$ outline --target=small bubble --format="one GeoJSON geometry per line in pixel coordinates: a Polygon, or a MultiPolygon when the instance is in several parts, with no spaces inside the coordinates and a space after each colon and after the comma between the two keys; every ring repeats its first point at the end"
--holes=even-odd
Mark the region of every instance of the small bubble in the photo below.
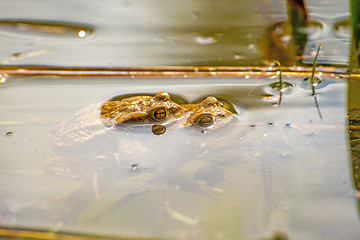
{"type": "Polygon", "coordinates": [[[248,45],[248,49],[253,51],[254,50],[256,49],[256,45],[252,43],[253,44],[250,44],[248,45]]]}
{"type": "Polygon", "coordinates": [[[245,58],[245,56],[240,54],[234,54],[234,59],[237,60],[244,60],[245,58]]]}
{"type": "Polygon", "coordinates": [[[7,74],[3,73],[0,73],[0,83],[5,83],[7,79],[8,75],[7,77],[7,74]]]}
{"type": "Polygon", "coordinates": [[[213,44],[217,42],[219,40],[216,37],[208,35],[202,35],[204,36],[200,36],[196,37],[196,42],[200,44],[206,45],[209,44],[213,44]]]}
{"type": "Polygon", "coordinates": [[[274,125],[271,121],[270,123],[269,121],[268,126],[273,127],[274,125]]]}
{"type": "Polygon", "coordinates": [[[270,95],[269,96],[265,96],[264,99],[264,101],[272,101],[274,98],[274,96],[270,95]]]}
{"type": "Polygon", "coordinates": [[[81,38],[82,38],[86,37],[86,33],[87,34],[85,30],[81,30],[78,32],[78,36],[81,38]]]}
{"type": "Polygon", "coordinates": [[[284,125],[287,127],[291,127],[291,124],[288,123],[284,125]]]}
{"type": "Polygon", "coordinates": [[[255,125],[250,125],[250,128],[255,128],[257,126],[255,125]]]}

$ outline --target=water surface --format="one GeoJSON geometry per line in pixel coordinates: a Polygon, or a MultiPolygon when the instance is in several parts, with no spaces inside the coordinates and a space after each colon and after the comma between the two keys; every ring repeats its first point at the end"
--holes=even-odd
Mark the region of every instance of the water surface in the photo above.
{"type": "MultiPolygon", "coordinates": [[[[284,76],[285,80],[293,86],[284,92],[279,105],[279,91],[269,86],[278,78],[265,78],[250,75],[245,77],[224,78],[148,79],[88,78],[56,77],[11,77],[1,85],[0,127],[1,133],[1,195],[1,225],[11,227],[23,227],[39,229],[53,229],[78,233],[122,237],[126,236],[186,239],[227,239],[232,238],[257,239],[270,236],[277,232],[284,233],[292,239],[337,239],[341,237],[354,240],[359,233],[358,212],[352,181],[348,149],[346,95],[347,85],[346,81],[330,75],[323,76],[322,82],[316,87],[318,110],[309,83],[298,77],[284,76]],[[135,93],[154,93],[166,91],[185,102],[192,102],[211,95],[231,104],[237,113],[233,121],[225,127],[212,131],[202,132],[198,129],[189,127],[169,127],[164,135],[154,135],[150,129],[139,131],[111,130],[91,143],[85,143],[59,152],[53,149],[54,127],[61,122],[68,121],[72,115],[94,103],[106,101],[116,96],[135,93]],[[59,158],[59,168],[75,169],[80,167],[81,174],[74,178],[66,176],[60,177],[54,172],[46,172],[44,167],[54,156],[59,158]]],[[[72,120],[66,124],[77,124],[72,120]]]]}

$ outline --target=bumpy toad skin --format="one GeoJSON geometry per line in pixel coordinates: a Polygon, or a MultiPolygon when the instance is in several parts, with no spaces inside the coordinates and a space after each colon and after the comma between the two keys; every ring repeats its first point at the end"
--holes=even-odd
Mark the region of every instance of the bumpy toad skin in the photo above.
{"type": "Polygon", "coordinates": [[[168,93],[164,92],[160,92],[153,97],[151,96],[136,96],[124,99],[120,101],[108,101],[102,104],[100,117],[106,126],[120,126],[128,124],[133,124],[137,125],[146,124],[155,124],[164,123],[181,118],[185,113],[185,109],[174,102],[172,102],[168,93]]]}
{"type": "Polygon", "coordinates": [[[171,100],[169,94],[165,92],[161,92],[153,96],[137,96],[126,98],[120,101],[108,101],[102,104],[96,103],[82,109],[76,113],[69,119],[57,125],[53,131],[54,138],[51,144],[53,148],[76,147],[104,136],[115,127],[123,126],[130,129],[142,125],[161,124],[170,123],[184,116],[185,109],[171,100]]]}
{"type": "Polygon", "coordinates": [[[188,116],[186,125],[190,124],[196,127],[203,129],[213,129],[221,127],[229,123],[232,119],[234,114],[230,111],[223,107],[223,104],[216,99],[215,97],[209,96],[202,101],[198,104],[192,104],[182,105],[190,115],[188,116]]]}

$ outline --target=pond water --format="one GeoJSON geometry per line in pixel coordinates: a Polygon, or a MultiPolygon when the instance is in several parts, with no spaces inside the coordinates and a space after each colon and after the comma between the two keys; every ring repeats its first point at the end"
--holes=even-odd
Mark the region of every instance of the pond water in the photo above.
{"type": "MultiPolygon", "coordinates": [[[[12,1],[0,0],[3,11],[0,21],[0,44],[8,47],[0,49],[2,64],[24,65],[82,66],[131,67],[137,66],[192,65],[264,65],[264,53],[268,47],[259,47],[265,38],[270,41],[272,30],[279,31],[275,26],[287,19],[285,1],[268,0],[252,1],[221,0],[207,1],[175,1],[109,0],[105,2],[97,0],[89,2],[83,0],[77,1],[65,0],[60,2],[54,1],[36,1],[22,0],[12,1]]],[[[349,26],[349,8],[347,2],[331,0],[306,0],[309,16],[308,41],[305,47],[303,63],[312,63],[313,54],[322,41],[323,49],[319,58],[325,64],[347,65],[348,59],[350,33],[349,26]]],[[[271,51],[280,51],[282,43],[277,42],[271,51]]]]}
{"type": "Polygon", "coordinates": [[[153,79],[129,78],[49,77],[11,77],[1,85],[0,125],[1,163],[0,181],[1,195],[1,225],[106,236],[190,239],[258,239],[284,233],[291,239],[338,239],[342,237],[355,240],[359,233],[359,215],[352,185],[352,174],[349,157],[346,101],[347,81],[333,74],[323,74],[321,83],[316,86],[316,104],[311,87],[304,77],[285,75],[284,80],[292,85],[283,94],[279,103],[279,90],[270,87],[278,78],[273,72],[273,76],[248,75],[244,77],[180,78],[159,78],[153,79]],[[236,112],[235,116],[229,124],[220,128],[203,131],[195,127],[181,124],[169,126],[163,135],[154,135],[149,127],[141,130],[109,129],[103,124],[96,131],[90,124],[98,119],[99,115],[90,115],[80,121],[78,117],[86,113],[93,103],[101,103],[117,96],[132,94],[154,94],[165,90],[180,104],[197,101],[209,96],[214,96],[231,105],[236,112]],[[58,148],[54,148],[54,140],[60,136],[66,141],[66,135],[59,135],[58,124],[70,129],[74,129],[78,136],[106,129],[103,133],[95,136],[92,140],[58,148]],[[48,165],[55,162],[54,167],[49,171],[48,165]]]}
{"type": "MultiPolygon", "coordinates": [[[[296,56],[289,46],[286,2],[273,0],[245,1],[227,0],[201,1],[121,0],[68,1],[0,0],[2,11],[0,22],[0,47],[0,77],[0,237],[40,238],[45,239],[64,238],[77,234],[86,239],[97,237],[143,239],[358,239],[360,235],[360,174],[359,135],[360,115],[359,76],[347,75],[351,33],[348,5],[340,0],[307,0],[308,20],[302,54],[296,56]],[[100,117],[100,108],[106,101],[140,95],[154,95],[165,90],[178,105],[197,104],[209,96],[215,97],[231,112],[223,125],[208,129],[199,128],[190,124],[190,113],[168,124],[115,128],[105,125],[100,117]],[[318,81],[313,87],[308,79],[311,69],[304,67],[313,63],[317,48],[321,45],[316,76],[318,81]],[[279,73],[271,60],[279,60],[283,65],[284,92],[278,90],[279,73]]],[[[214,123],[214,118],[205,118],[203,124],[214,123]]]]}

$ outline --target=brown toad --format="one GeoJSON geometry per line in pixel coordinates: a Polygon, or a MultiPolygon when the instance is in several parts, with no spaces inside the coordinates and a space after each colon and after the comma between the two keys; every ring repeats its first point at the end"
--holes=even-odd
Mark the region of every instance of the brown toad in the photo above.
{"type": "Polygon", "coordinates": [[[190,124],[194,126],[198,127],[202,129],[213,129],[221,127],[225,125],[231,121],[233,117],[234,113],[224,107],[224,105],[220,102],[215,97],[209,96],[201,102],[197,104],[185,104],[180,106],[184,107],[189,114],[186,125],[190,124]]]}
{"type": "Polygon", "coordinates": [[[185,109],[171,101],[169,93],[161,92],[152,97],[153,96],[137,96],[126,98],[120,101],[108,101],[102,104],[101,109],[101,113],[100,115],[103,122],[108,126],[120,126],[126,124],[132,124],[136,125],[147,124],[157,124],[175,120],[181,118],[185,113],[185,109]]]}
{"type": "Polygon", "coordinates": [[[173,153],[182,149],[179,139],[172,136],[164,138],[157,138],[152,135],[150,128],[154,125],[168,125],[177,122],[174,127],[191,125],[204,130],[217,128],[223,126],[233,118],[233,113],[223,107],[221,103],[214,97],[208,97],[198,104],[189,104],[179,105],[171,100],[169,93],[161,92],[153,96],[135,96],[117,100],[113,100],[91,105],[74,114],[72,118],[58,125],[54,130],[53,140],[51,144],[54,154],[45,166],[48,171],[56,175],[78,178],[80,176],[88,175],[99,169],[110,168],[115,169],[128,167],[139,159],[149,156],[153,150],[162,147],[169,151],[157,151],[153,153],[160,158],[167,158],[171,148],[173,153]],[[124,163],[119,164],[120,160],[124,163]],[[166,138],[171,138],[165,141],[166,138]]]}
{"type": "Polygon", "coordinates": [[[165,92],[161,92],[153,96],[136,96],[127,98],[117,101],[108,101],[104,103],[93,104],[80,110],[76,113],[68,120],[57,125],[53,131],[53,139],[51,143],[54,154],[45,165],[46,170],[56,175],[78,178],[81,175],[98,168],[106,159],[114,159],[114,155],[121,156],[121,153],[117,153],[119,148],[119,141],[126,139],[126,134],[130,134],[135,131],[147,129],[154,124],[171,124],[176,120],[184,116],[186,110],[171,100],[169,94],[165,92]]]}

